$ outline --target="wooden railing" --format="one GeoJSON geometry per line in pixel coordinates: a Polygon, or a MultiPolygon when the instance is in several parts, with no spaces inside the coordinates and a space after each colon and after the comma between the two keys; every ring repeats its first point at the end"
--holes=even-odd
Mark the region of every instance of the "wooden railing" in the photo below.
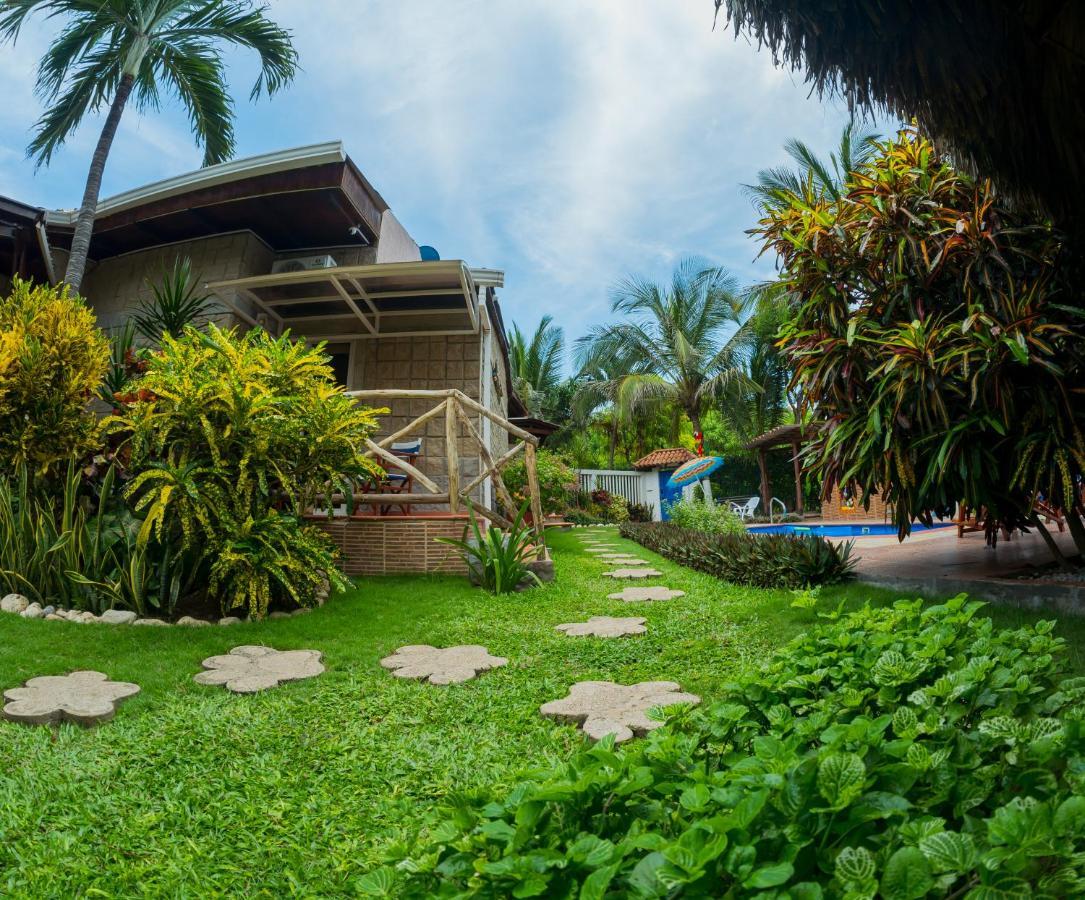
{"type": "Polygon", "coordinates": [[[380,407],[396,401],[427,400],[435,405],[380,441],[366,440],[367,453],[387,469],[412,476],[414,487],[410,493],[362,493],[354,495],[355,502],[380,506],[447,505],[453,514],[470,505],[476,513],[501,528],[509,528],[518,512],[518,506],[502,480],[501,471],[520,454],[524,454],[529,504],[538,557],[545,558],[544,525],[536,462],[537,438],[456,389],[436,390],[383,389],[350,391],[347,396],[371,406],[380,407]],[[392,451],[390,446],[398,441],[423,437],[430,420],[444,416],[445,472],[447,487],[444,491],[431,476],[392,451]],[[512,446],[496,459],[472,418],[472,414],[482,417],[508,433],[512,446]],[[487,479],[491,478],[499,509],[491,508],[472,495],[487,479]],[[480,472],[468,481],[462,476],[462,456],[478,454],[480,472]]]}

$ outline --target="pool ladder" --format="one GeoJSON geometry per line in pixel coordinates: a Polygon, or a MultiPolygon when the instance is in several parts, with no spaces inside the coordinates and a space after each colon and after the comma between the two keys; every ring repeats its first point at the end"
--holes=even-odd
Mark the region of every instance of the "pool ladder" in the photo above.
{"type": "Polygon", "coordinates": [[[773,525],[773,512],[774,504],[778,504],[780,509],[780,517],[779,521],[782,521],[787,512],[786,506],[783,501],[776,497],[772,497],[770,500],[768,513],[769,519],[769,523],[773,525]]]}

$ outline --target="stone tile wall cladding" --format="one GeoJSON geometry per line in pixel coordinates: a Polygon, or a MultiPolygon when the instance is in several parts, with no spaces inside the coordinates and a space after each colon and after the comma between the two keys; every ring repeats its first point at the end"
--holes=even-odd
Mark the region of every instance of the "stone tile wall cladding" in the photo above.
{"type": "MultiPolygon", "coordinates": [[[[103,260],[92,268],[83,284],[83,292],[96,312],[101,327],[108,330],[121,327],[142,301],[153,296],[147,281],[153,281],[178,258],[190,258],[194,275],[202,282],[233,279],[269,273],[275,254],[251,232],[239,232],[151,248],[103,260]]],[[[234,316],[222,306],[216,318],[226,324],[234,324],[234,316]]],[[[240,308],[254,315],[259,312],[244,298],[233,298],[240,308]]]]}
{"type": "Polygon", "coordinates": [[[438,573],[467,574],[466,565],[453,548],[437,541],[438,537],[462,538],[468,523],[466,516],[445,516],[431,518],[389,516],[385,517],[338,518],[314,517],[310,520],[332,538],[342,554],[341,563],[346,574],[351,576],[414,573],[438,573]]]}
{"type": "MultiPolygon", "coordinates": [[[[480,393],[480,341],[478,335],[449,335],[445,336],[392,338],[358,342],[362,357],[360,377],[357,368],[355,376],[366,389],[446,390],[454,387],[477,401],[480,393]]],[[[422,434],[409,436],[423,438],[422,454],[417,466],[435,481],[443,492],[448,489],[444,417],[438,416],[425,423],[422,434]]],[[[412,399],[391,401],[388,405],[390,413],[382,417],[377,440],[399,430],[430,409],[440,401],[412,399]]],[[[480,472],[481,461],[472,441],[461,433],[459,448],[461,484],[471,480],[480,472]]],[[[475,428],[482,433],[481,416],[470,415],[475,428]]],[[[438,507],[417,505],[412,508],[418,512],[433,511],[438,507]]],[[[425,489],[416,484],[416,493],[425,489]]]]}

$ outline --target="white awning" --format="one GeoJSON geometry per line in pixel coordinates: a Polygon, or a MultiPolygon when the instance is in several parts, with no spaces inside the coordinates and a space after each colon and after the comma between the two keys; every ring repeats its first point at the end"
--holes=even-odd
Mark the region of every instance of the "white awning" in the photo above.
{"type": "Polygon", "coordinates": [[[282,329],[312,340],[334,340],[477,333],[479,327],[478,292],[470,270],[461,260],[447,260],[346,266],[260,276],[208,283],[206,287],[228,307],[251,324],[259,324],[254,315],[262,313],[282,329]]]}

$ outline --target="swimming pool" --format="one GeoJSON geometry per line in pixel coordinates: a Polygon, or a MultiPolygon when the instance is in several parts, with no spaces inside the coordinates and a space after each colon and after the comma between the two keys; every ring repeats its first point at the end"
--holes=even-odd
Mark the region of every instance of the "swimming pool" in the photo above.
{"type": "MultiPolygon", "coordinates": [[[[750,533],[763,534],[795,534],[800,535],[809,534],[832,537],[895,536],[898,528],[891,524],[874,523],[864,524],[842,524],[808,525],[795,523],[791,524],[763,525],[748,526],[750,533]]],[[[920,523],[913,523],[912,533],[928,530],[951,527],[953,522],[941,522],[929,527],[920,523]]]]}

